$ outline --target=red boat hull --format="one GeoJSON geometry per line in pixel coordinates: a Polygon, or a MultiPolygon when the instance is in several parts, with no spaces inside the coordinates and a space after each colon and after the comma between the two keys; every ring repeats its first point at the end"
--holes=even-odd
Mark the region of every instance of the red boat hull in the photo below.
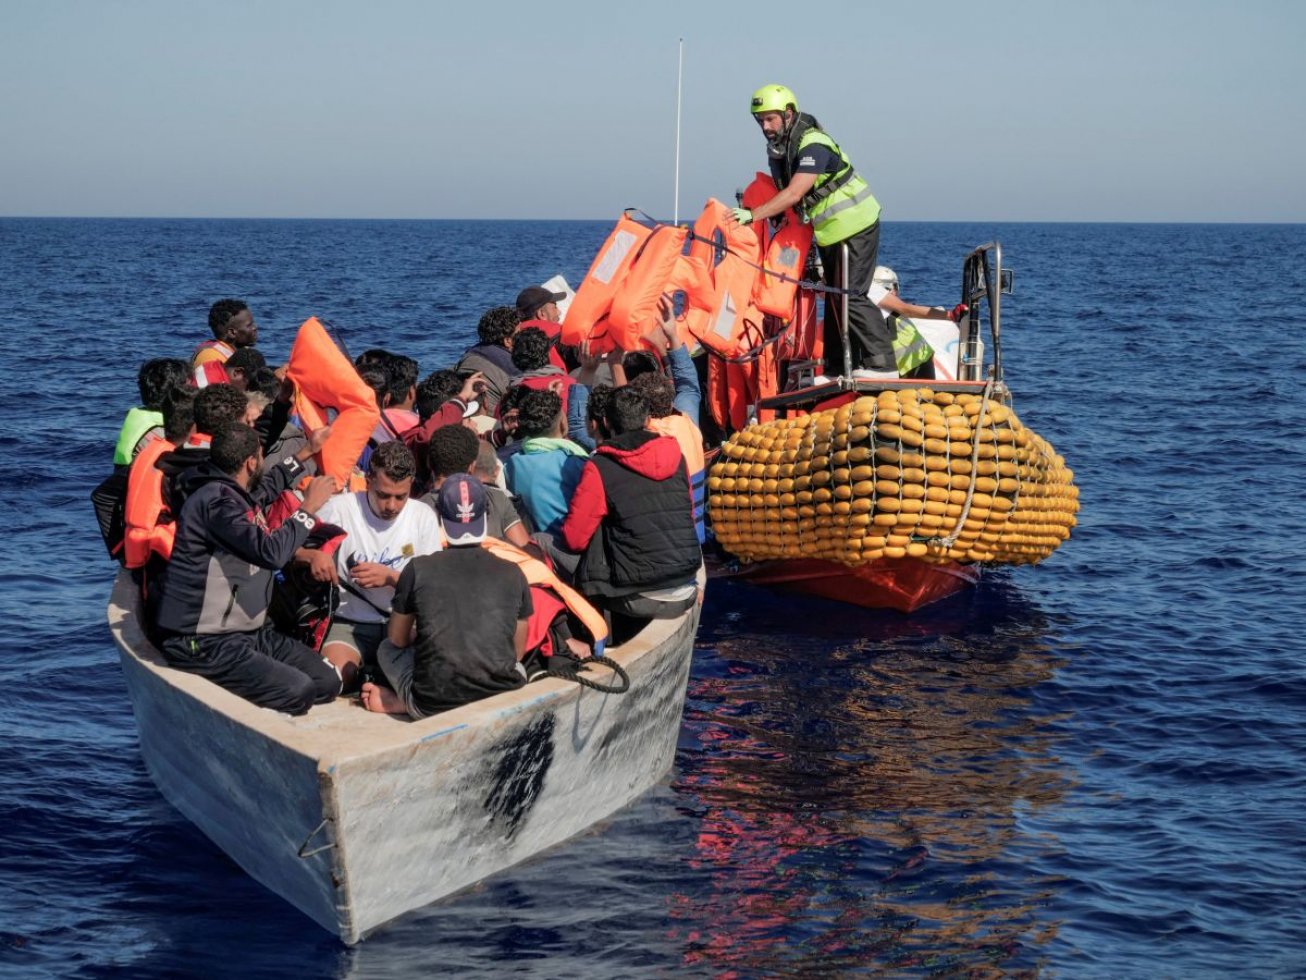
{"type": "Polygon", "coordinates": [[[712,570],[712,577],[730,578],[848,603],[868,608],[886,608],[908,613],[974,585],[980,577],[980,565],[933,564],[910,558],[882,558],[856,568],[820,559],[793,559],[773,560],[718,567],[712,570]]]}

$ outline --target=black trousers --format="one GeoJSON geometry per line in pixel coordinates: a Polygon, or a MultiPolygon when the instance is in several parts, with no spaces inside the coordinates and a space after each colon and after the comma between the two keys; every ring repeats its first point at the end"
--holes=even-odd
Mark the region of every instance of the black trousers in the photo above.
{"type": "Polygon", "coordinates": [[[162,639],[161,650],[170,665],[177,669],[197,674],[258,705],[294,715],[304,714],[314,703],[330,702],[341,690],[341,681],[334,668],[316,652],[266,625],[258,631],[192,636],[169,634],[162,639]]]}
{"type": "MultiPolygon", "coordinates": [[[[818,248],[824,271],[824,281],[827,286],[852,289],[848,299],[849,339],[853,369],[864,368],[880,371],[896,370],[893,348],[893,335],[882,313],[867,295],[873,277],[878,251],[879,221],[841,243],[818,248]],[[848,269],[843,270],[842,247],[846,243],[848,254],[848,269]]],[[[843,343],[840,325],[843,297],[837,294],[827,294],[825,298],[824,343],[826,373],[832,377],[843,373],[843,343]]]]}

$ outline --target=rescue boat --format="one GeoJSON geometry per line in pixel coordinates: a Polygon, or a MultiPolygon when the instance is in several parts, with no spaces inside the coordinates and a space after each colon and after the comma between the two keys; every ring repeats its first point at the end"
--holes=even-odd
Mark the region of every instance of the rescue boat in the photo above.
{"type": "MultiPolygon", "coordinates": [[[[792,214],[757,230],[728,222],[724,205],[710,200],[686,237],[632,230],[628,212],[594,263],[602,282],[583,282],[577,294],[608,310],[635,310],[618,318],[623,347],[651,327],[652,279],[662,276],[665,291],[675,293],[682,335],[704,348],[702,429],[718,436],[709,456],[708,513],[715,541],[706,547],[709,574],[869,607],[911,612],[973,586],[988,564],[1036,564],[1067,539],[1076,522],[1078,491],[1062,456],[1017,418],[1003,377],[1000,298],[1012,292],[1013,274],[1002,266],[1002,248],[996,241],[974,249],[963,261],[961,300],[969,311],[958,320],[916,320],[915,327],[934,349],[934,380],[860,379],[847,362],[835,378],[820,374],[823,303],[842,301],[817,283],[810,231],[792,214]],[[623,276],[642,269],[633,296],[623,295],[623,276]],[[687,241],[669,277],[667,251],[687,241]],[[620,264],[608,258],[624,242],[620,264]]],[[[745,206],[755,206],[775,192],[767,176],[761,174],[741,197],[745,206]]],[[[572,325],[580,340],[596,320],[572,325]]]]}
{"type": "MultiPolygon", "coordinates": [[[[861,380],[848,370],[835,379],[799,380],[776,395],[758,398],[750,410],[753,431],[735,432],[722,448],[709,478],[709,513],[726,557],[715,563],[716,574],[873,608],[889,608],[908,613],[973,586],[985,565],[1034,563],[1046,557],[1069,536],[1079,505],[1073,475],[1051,446],[1022,424],[1011,409],[1011,394],[1003,379],[1000,312],[1001,296],[1012,291],[1013,275],[1002,267],[1002,246],[992,242],[973,250],[963,263],[962,301],[970,310],[956,325],[946,320],[916,323],[936,351],[935,380],[861,380]],[[759,495],[757,463],[765,454],[759,495]],[[740,493],[746,473],[749,494],[740,493]]],[[[800,301],[798,305],[815,330],[815,303],[800,301]]]]}

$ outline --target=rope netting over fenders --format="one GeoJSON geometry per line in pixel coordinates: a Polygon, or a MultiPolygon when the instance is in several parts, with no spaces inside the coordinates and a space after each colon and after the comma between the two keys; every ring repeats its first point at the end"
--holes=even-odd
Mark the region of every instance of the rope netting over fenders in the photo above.
{"type": "Polygon", "coordinates": [[[855,566],[882,558],[914,557],[934,562],[1036,563],[1051,554],[1075,527],[1079,503],[1072,472],[1048,442],[1023,425],[1009,406],[990,401],[990,394],[955,394],[920,388],[861,397],[839,408],[750,426],[727,441],[709,475],[709,511],[716,538],[733,555],[752,560],[802,557],[823,558],[855,566]]]}

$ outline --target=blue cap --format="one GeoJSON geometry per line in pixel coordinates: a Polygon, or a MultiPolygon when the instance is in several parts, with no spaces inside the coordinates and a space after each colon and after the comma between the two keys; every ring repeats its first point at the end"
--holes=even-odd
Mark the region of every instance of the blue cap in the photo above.
{"type": "Polygon", "coordinates": [[[438,494],[438,510],[447,537],[451,545],[466,545],[480,543],[486,536],[486,515],[488,503],[485,489],[479,480],[467,474],[454,474],[443,481],[438,494]]]}

